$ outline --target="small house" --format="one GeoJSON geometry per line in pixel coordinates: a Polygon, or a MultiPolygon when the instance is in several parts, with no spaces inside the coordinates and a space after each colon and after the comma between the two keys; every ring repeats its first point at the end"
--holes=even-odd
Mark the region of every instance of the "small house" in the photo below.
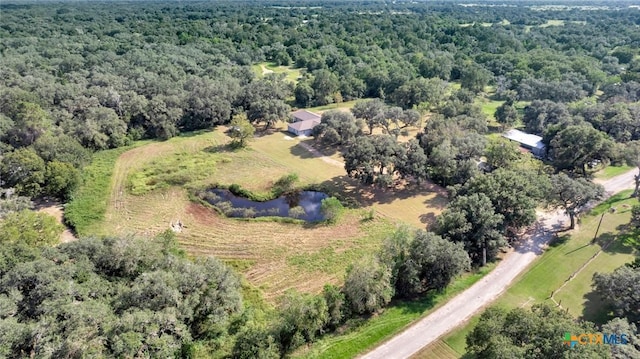
{"type": "Polygon", "coordinates": [[[527,150],[537,157],[541,158],[545,156],[545,146],[542,141],[542,137],[514,129],[512,129],[503,134],[503,138],[504,137],[512,141],[516,142],[523,148],[527,150]]]}
{"type": "Polygon", "coordinates": [[[298,110],[291,114],[293,122],[288,124],[287,131],[298,136],[309,136],[312,134],[313,128],[319,124],[321,120],[321,116],[312,112],[305,110],[298,110]]]}

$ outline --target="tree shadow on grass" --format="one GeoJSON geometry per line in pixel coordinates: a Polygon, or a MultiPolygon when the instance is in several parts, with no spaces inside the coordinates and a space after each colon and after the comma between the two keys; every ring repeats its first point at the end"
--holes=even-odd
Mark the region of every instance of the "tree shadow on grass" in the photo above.
{"type": "Polygon", "coordinates": [[[413,185],[395,188],[378,188],[372,185],[366,185],[360,184],[357,180],[345,175],[341,175],[323,182],[318,186],[321,188],[326,188],[338,194],[344,198],[349,199],[363,206],[368,206],[378,204],[388,204],[398,200],[405,200],[420,195],[430,194],[436,192],[434,196],[424,201],[425,206],[438,209],[443,209],[447,202],[445,190],[438,186],[430,183],[424,183],[420,185],[413,185]]]}
{"type": "Polygon", "coordinates": [[[315,154],[310,151],[302,146],[300,143],[296,144],[290,148],[290,153],[293,155],[302,159],[304,159],[319,158],[315,154]]]}
{"type": "Polygon", "coordinates": [[[318,158],[322,156],[329,157],[339,152],[337,148],[333,146],[321,146],[316,143],[312,140],[306,139],[307,140],[302,140],[295,145],[291,147],[290,152],[293,155],[304,159],[311,158],[318,158]],[[305,148],[305,145],[311,147],[312,150],[305,148]],[[317,151],[315,154],[313,150],[317,151]]]}
{"type": "Polygon", "coordinates": [[[632,230],[626,231],[623,229],[618,235],[608,232],[600,234],[593,242],[601,247],[603,252],[609,253],[630,254],[634,252],[634,244],[640,234],[638,230],[632,230]]]}
{"type": "Polygon", "coordinates": [[[562,234],[564,235],[555,235],[551,242],[550,240],[549,247],[557,247],[562,245],[566,243],[570,239],[570,235],[566,234],[562,234]]]}
{"type": "Polygon", "coordinates": [[[436,223],[436,215],[433,213],[426,213],[419,216],[420,222],[426,225],[427,228],[431,226],[436,223]]]}
{"type": "Polygon", "coordinates": [[[264,126],[253,126],[257,128],[254,134],[254,137],[258,138],[266,136],[273,134],[277,132],[283,132],[289,134],[290,137],[291,135],[289,133],[278,128],[272,126],[268,128],[264,126]]]}
{"type": "Polygon", "coordinates": [[[195,137],[201,135],[205,133],[211,133],[217,131],[215,130],[217,129],[214,128],[210,129],[203,129],[191,131],[180,132],[177,137],[184,138],[188,138],[195,137]]]}
{"type": "Polygon", "coordinates": [[[310,139],[305,139],[307,140],[303,140],[304,143],[314,148],[318,151],[325,156],[331,156],[339,152],[341,152],[342,148],[342,146],[334,145],[323,145],[315,141],[310,139]]]}
{"type": "Polygon", "coordinates": [[[439,292],[432,291],[414,299],[400,299],[392,301],[391,305],[401,310],[402,314],[419,314],[424,312],[434,307],[436,303],[435,302],[435,298],[439,292]]]}
{"type": "Polygon", "coordinates": [[[242,147],[240,147],[231,143],[227,143],[225,144],[220,144],[209,146],[205,148],[201,151],[211,153],[217,153],[234,152],[242,149],[242,147]]]}
{"type": "Polygon", "coordinates": [[[594,291],[591,291],[583,296],[586,300],[583,309],[581,318],[598,324],[603,324],[614,317],[611,312],[610,307],[605,301],[603,301],[600,295],[594,291]]]}

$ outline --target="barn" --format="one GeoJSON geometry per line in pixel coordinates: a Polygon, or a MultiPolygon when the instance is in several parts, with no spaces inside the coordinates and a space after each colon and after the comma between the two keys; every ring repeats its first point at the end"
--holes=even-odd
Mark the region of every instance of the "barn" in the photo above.
{"type": "Polygon", "coordinates": [[[531,152],[535,156],[541,158],[545,156],[545,146],[542,141],[542,137],[514,129],[512,129],[503,134],[503,138],[504,137],[510,140],[518,143],[521,147],[526,149],[531,152]]]}
{"type": "Polygon", "coordinates": [[[299,110],[291,113],[292,122],[288,124],[287,131],[298,136],[304,135],[305,136],[309,136],[312,134],[313,128],[319,124],[322,116],[306,110],[299,110]]]}

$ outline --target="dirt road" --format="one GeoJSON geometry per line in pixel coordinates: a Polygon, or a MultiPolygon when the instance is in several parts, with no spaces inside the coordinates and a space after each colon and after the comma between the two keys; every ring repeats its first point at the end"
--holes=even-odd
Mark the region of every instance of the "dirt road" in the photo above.
{"type": "MultiPolygon", "coordinates": [[[[443,335],[456,328],[496,299],[507,289],[514,279],[528,267],[543,251],[555,231],[566,225],[568,219],[561,210],[550,213],[539,213],[538,220],[530,232],[526,234],[519,246],[511,253],[490,273],[481,280],[465,291],[457,296],[435,311],[377,348],[361,357],[368,359],[408,358],[443,335]]],[[[636,169],[600,183],[601,183],[609,195],[633,187],[633,176],[639,171],[636,169]]]]}
{"type": "Polygon", "coordinates": [[[310,145],[304,142],[301,141],[297,144],[304,148],[309,152],[313,154],[314,156],[319,158],[323,161],[334,166],[340,167],[342,168],[344,167],[344,163],[340,161],[324,155],[320,152],[310,145]]]}

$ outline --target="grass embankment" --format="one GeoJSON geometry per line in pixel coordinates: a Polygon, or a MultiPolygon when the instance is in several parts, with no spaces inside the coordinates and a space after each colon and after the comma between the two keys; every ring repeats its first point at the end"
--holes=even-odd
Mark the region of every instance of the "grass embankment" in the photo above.
{"type": "MultiPolygon", "coordinates": [[[[595,272],[610,272],[634,259],[633,248],[624,245],[624,236],[620,236],[620,227],[629,222],[631,205],[637,203],[637,199],[628,197],[632,191],[624,191],[612,197],[592,210],[591,214],[583,218],[579,227],[576,231],[560,237],[533,265],[529,270],[518,278],[517,282],[506,291],[494,304],[505,308],[526,307],[545,302],[552,305],[556,305],[549,297],[553,291],[555,301],[577,318],[581,318],[601,324],[609,319],[607,310],[597,296],[592,293],[592,277],[595,272]],[[602,221],[596,241],[592,243],[599,222],[603,213],[602,221]],[[608,208],[616,208],[615,213],[610,213],[608,208]],[[573,275],[572,280],[563,285],[573,275]],[[594,258],[598,251],[602,252],[594,258]]],[[[465,337],[478,320],[477,316],[466,325],[441,340],[461,356],[465,353],[465,337]]],[[[424,350],[420,358],[427,358],[440,343],[424,350]]]]}
{"type": "Polygon", "coordinates": [[[420,300],[408,302],[397,302],[387,308],[379,315],[371,318],[347,333],[339,335],[330,335],[313,344],[309,347],[298,350],[292,357],[299,358],[325,358],[329,359],[350,358],[371,349],[400,332],[413,322],[423,317],[439,307],[455,296],[471,286],[492,270],[495,265],[491,265],[476,272],[467,274],[457,279],[443,293],[434,293],[420,300]]]}

